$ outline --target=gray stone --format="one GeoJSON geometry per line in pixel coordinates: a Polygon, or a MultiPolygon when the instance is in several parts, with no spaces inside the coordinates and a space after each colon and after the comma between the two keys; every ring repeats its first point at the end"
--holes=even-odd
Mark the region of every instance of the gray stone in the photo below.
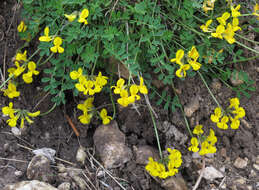
{"type": "MultiPolygon", "coordinates": [[[[209,166],[204,169],[203,178],[207,179],[208,180],[213,180],[217,178],[223,178],[224,176],[223,174],[212,166],[209,166]]],[[[202,170],[199,170],[199,174],[201,171],[202,170]]]]}
{"type": "Polygon", "coordinates": [[[24,181],[9,185],[6,185],[3,190],[58,190],[58,189],[54,187],[47,183],[36,180],[31,180],[33,181],[24,181]]]}
{"type": "Polygon", "coordinates": [[[70,190],[71,184],[69,182],[65,182],[63,183],[58,186],[58,190],[70,190]]]}
{"type": "Polygon", "coordinates": [[[162,182],[162,187],[163,187],[167,190],[187,190],[187,188],[186,183],[182,177],[178,177],[172,176],[174,177],[170,177],[164,180],[163,184],[162,182]]]}
{"type": "Polygon", "coordinates": [[[134,146],[133,148],[135,156],[136,162],[136,163],[146,165],[148,162],[148,158],[151,157],[155,160],[159,160],[159,154],[157,150],[152,147],[147,145],[142,145],[144,146],[137,146],[139,147],[134,146]]]}
{"type": "Polygon", "coordinates": [[[191,117],[192,116],[194,112],[198,110],[200,106],[199,103],[199,97],[197,96],[191,99],[193,100],[190,102],[185,106],[184,105],[184,110],[185,114],[187,117],[191,117]]]}
{"type": "Polygon", "coordinates": [[[241,169],[242,169],[246,167],[248,163],[248,159],[247,158],[243,159],[239,157],[235,160],[234,165],[235,167],[241,169]]]}

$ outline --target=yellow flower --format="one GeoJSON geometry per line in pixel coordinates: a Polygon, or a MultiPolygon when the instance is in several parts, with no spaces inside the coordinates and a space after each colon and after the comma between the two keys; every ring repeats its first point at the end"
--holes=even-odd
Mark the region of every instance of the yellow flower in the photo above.
{"type": "Polygon", "coordinates": [[[199,59],[199,54],[195,46],[191,47],[193,48],[188,52],[188,62],[193,69],[194,70],[196,71],[200,69],[201,65],[201,64],[197,62],[198,57],[199,59]]]}
{"type": "Polygon", "coordinates": [[[231,97],[230,102],[229,108],[233,108],[237,109],[238,108],[240,103],[238,98],[232,98],[231,97]]]}
{"type": "Polygon", "coordinates": [[[130,103],[134,103],[136,98],[137,101],[138,99],[139,101],[140,97],[137,93],[138,93],[139,89],[137,85],[134,84],[130,86],[130,92],[131,96],[129,97],[129,101],[130,103]]]}
{"type": "Polygon", "coordinates": [[[96,80],[95,85],[101,86],[102,87],[106,85],[107,83],[107,81],[108,77],[104,76],[103,76],[101,72],[99,72],[97,78],[96,76],[96,80]]]}
{"type": "Polygon", "coordinates": [[[21,118],[20,128],[23,128],[24,126],[24,118],[21,118]]]}
{"type": "Polygon", "coordinates": [[[76,16],[76,15],[77,14],[73,13],[69,15],[68,14],[64,14],[64,15],[68,20],[69,22],[73,22],[75,20],[76,16]]]}
{"type": "Polygon", "coordinates": [[[144,86],[144,81],[143,77],[140,77],[140,86],[139,84],[138,88],[140,92],[140,93],[145,94],[149,93],[148,92],[148,89],[147,88],[145,84],[144,86]]]}
{"type": "Polygon", "coordinates": [[[27,30],[27,26],[25,25],[24,21],[21,21],[17,28],[18,32],[25,32],[27,30]]]}
{"type": "Polygon", "coordinates": [[[184,64],[181,62],[181,58],[182,59],[184,55],[184,51],[181,49],[179,49],[176,53],[176,57],[170,60],[170,62],[176,62],[179,66],[180,64],[180,66],[184,64]]]}
{"type": "Polygon", "coordinates": [[[11,102],[10,101],[9,106],[6,106],[2,108],[2,111],[4,115],[9,115],[7,116],[13,117],[15,112],[15,110],[13,108],[13,103],[11,102]]]}
{"type": "Polygon", "coordinates": [[[78,118],[82,124],[89,124],[91,120],[92,115],[91,115],[86,112],[84,113],[78,117],[78,118]]]}
{"type": "Polygon", "coordinates": [[[100,113],[100,116],[102,120],[104,125],[111,123],[110,122],[111,119],[112,121],[112,117],[107,115],[107,110],[106,109],[102,109],[100,113]]]}
{"type": "Polygon", "coordinates": [[[190,69],[190,65],[188,64],[184,64],[186,65],[181,65],[180,67],[176,72],[176,76],[180,78],[187,76],[186,75],[186,71],[190,69]]]}
{"type": "Polygon", "coordinates": [[[20,52],[16,54],[15,59],[15,63],[22,63],[27,61],[27,52],[25,49],[24,53],[20,53],[20,52]]]}
{"type": "Polygon", "coordinates": [[[244,108],[240,107],[236,108],[233,112],[232,110],[232,113],[236,114],[236,118],[243,118],[245,116],[245,112],[244,108]]]}
{"type": "Polygon", "coordinates": [[[202,126],[203,127],[202,125],[196,125],[193,131],[193,135],[194,134],[198,135],[203,134],[202,126]]]}
{"type": "Polygon", "coordinates": [[[120,78],[117,82],[117,86],[111,86],[111,88],[114,88],[114,93],[116,94],[120,94],[123,89],[125,81],[124,79],[120,78]]]}
{"type": "Polygon", "coordinates": [[[212,128],[211,130],[210,128],[210,133],[206,140],[206,141],[210,142],[210,144],[214,145],[217,141],[217,136],[216,138],[215,133],[212,128]]]}
{"type": "Polygon", "coordinates": [[[121,98],[118,99],[117,102],[124,107],[127,107],[130,103],[130,99],[128,97],[128,91],[124,89],[122,90],[121,90],[120,94],[121,98]]]}
{"type": "Polygon", "coordinates": [[[56,52],[60,53],[63,53],[64,52],[64,48],[61,47],[62,42],[62,38],[60,37],[55,37],[53,42],[54,46],[49,49],[54,53],[58,53],[56,52]]]}
{"type": "Polygon", "coordinates": [[[219,107],[215,108],[214,113],[215,114],[212,114],[210,118],[211,118],[211,121],[215,123],[219,122],[219,120],[221,117],[221,109],[222,108],[219,107]]]}
{"type": "Polygon", "coordinates": [[[45,27],[44,32],[44,36],[39,37],[39,41],[45,42],[49,42],[53,39],[49,36],[49,27],[45,27]]]}
{"type": "Polygon", "coordinates": [[[231,8],[231,12],[233,13],[231,13],[233,18],[240,16],[241,14],[239,11],[240,7],[241,7],[239,3],[236,7],[235,9],[232,5],[231,8]]]}
{"type": "Polygon", "coordinates": [[[259,20],[259,13],[258,12],[259,8],[259,4],[256,3],[255,7],[254,5],[254,12],[252,14],[256,16],[257,16],[257,20],[259,20]]]}
{"type": "Polygon", "coordinates": [[[238,30],[243,30],[237,25],[239,25],[239,21],[238,18],[233,18],[232,23],[233,30],[234,32],[238,30]]]}
{"type": "Polygon", "coordinates": [[[13,98],[18,97],[20,96],[20,92],[16,91],[16,87],[14,83],[10,82],[8,84],[8,88],[5,90],[1,90],[4,92],[4,96],[8,96],[8,98],[12,98],[11,99],[13,98]]]}
{"type": "Polygon", "coordinates": [[[200,28],[200,30],[201,28],[203,32],[210,32],[208,28],[212,22],[211,18],[210,20],[207,21],[205,25],[201,25],[200,28]]]}
{"type": "Polygon", "coordinates": [[[236,41],[234,37],[235,34],[232,26],[229,22],[227,26],[227,27],[223,34],[224,39],[230,44],[236,43],[234,42],[236,41]]]}
{"type": "Polygon", "coordinates": [[[77,109],[78,109],[84,112],[84,113],[90,111],[92,111],[90,110],[94,107],[93,103],[94,99],[93,97],[86,99],[83,104],[79,104],[77,105],[77,109]]]}
{"type": "Polygon", "coordinates": [[[78,79],[82,76],[83,72],[82,68],[78,68],[78,69],[79,70],[70,72],[70,76],[72,80],[74,80],[78,79]]]}
{"type": "Polygon", "coordinates": [[[181,166],[182,162],[181,156],[182,158],[182,156],[180,151],[176,149],[173,149],[167,148],[167,151],[170,153],[169,158],[168,156],[170,162],[173,162],[175,168],[176,166],[177,168],[181,166]]]}
{"type": "Polygon", "coordinates": [[[217,38],[223,39],[222,34],[223,33],[225,32],[225,27],[222,25],[218,25],[216,29],[216,32],[215,33],[211,33],[211,36],[217,38]]]}
{"type": "Polygon", "coordinates": [[[40,111],[36,111],[36,112],[31,113],[33,112],[28,112],[27,115],[31,117],[36,117],[40,115],[40,111]]]}
{"type": "Polygon", "coordinates": [[[190,151],[194,152],[198,152],[199,150],[198,145],[199,147],[198,139],[196,137],[192,137],[191,140],[191,146],[187,149],[190,151]]]}
{"type": "Polygon", "coordinates": [[[217,123],[217,127],[221,129],[225,129],[224,130],[228,129],[228,127],[227,123],[229,120],[228,116],[223,116],[220,122],[217,123]]]}
{"type": "Polygon", "coordinates": [[[226,20],[230,17],[230,13],[226,12],[222,14],[222,16],[217,18],[217,20],[220,24],[221,25],[225,26],[226,24],[226,20]]]}
{"type": "Polygon", "coordinates": [[[28,64],[28,71],[29,69],[28,73],[24,74],[23,75],[23,79],[25,83],[31,83],[33,81],[32,77],[33,73],[34,75],[38,75],[39,73],[40,72],[36,70],[36,64],[32,61],[31,60],[28,64]]]}
{"type": "Polygon", "coordinates": [[[17,123],[17,121],[19,118],[19,116],[11,116],[13,117],[9,117],[11,118],[7,120],[8,125],[11,127],[15,127],[17,123]]]}
{"type": "Polygon", "coordinates": [[[234,118],[234,119],[231,117],[230,116],[231,123],[230,127],[233,129],[238,129],[240,125],[240,120],[238,118],[234,118]]]}
{"type": "Polygon", "coordinates": [[[83,10],[80,14],[78,21],[80,23],[84,23],[86,26],[88,23],[86,19],[87,18],[89,14],[89,10],[87,9],[83,9],[83,10]]]}

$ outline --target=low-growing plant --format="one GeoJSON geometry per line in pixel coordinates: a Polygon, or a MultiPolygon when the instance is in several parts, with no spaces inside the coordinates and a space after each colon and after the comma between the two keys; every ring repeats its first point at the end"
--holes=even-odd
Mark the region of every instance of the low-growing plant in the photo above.
{"type": "MultiPolygon", "coordinates": [[[[156,105],[163,105],[163,109],[174,111],[178,108],[183,111],[182,107],[174,87],[174,80],[184,81],[186,77],[199,77],[218,106],[211,116],[211,120],[216,123],[219,128],[226,129],[228,120],[231,120],[231,129],[237,129],[240,123],[239,119],[245,116],[243,108],[239,107],[239,99],[235,98],[230,100],[230,106],[224,111],[212,93],[208,84],[212,79],[217,78],[227,86],[236,92],[239,98],[243,94],[249,98],[249,91],[254,91],[254,82],[244,71],[237,68],[233,69],[229,66],[258,58],[258,51],[241,42],[245,40],[253,45],[259,43],[245,37],[248,26],[241,22],[243,18],[248,17],[251,30],[258,32],[258,4],[254,5],[254,10],[245,10],[242,4],[235,5],[232,1],[217,0],[191,0],[133,1],[123,0],[119,1],[101,0],[92,1],[78,0],[52,0],[46,1],[22,0],[23,9],[22,14],[23,19],[17,29],[22,40],[26,41],[24,46],[17,52],[14,62],[15,67],[8,68],[9,78],[1,85],[1,89],[9,81],[8,88],[3,90],[5,96],[16,99],[20,94],[16,83],[21,75],[24,83],[32,83],[36,76],[41,76],[41,82],[45,83],[44,91],[51,93],[54,107],[66,103],[66,91],[72,91],[74,96],[81,94],[85,96],[85,101],[76,107],[84,113],[77,118],[84,124],[89,124],[93,116],[98,114],[104,124],[108,124],[114,117],[109,116],[105,108],[99,112],[93,105],[94,96],[98,93],[110,93],[114,112],[115,108],[113,100],[114,93],[121,96],[116,100],[118,104],[124,107],[137,103],[143,95],[152,98],[156,98],[156,105]],[[159,86],[155,87],[154,80],[160,80],[163,86],[169,86],[173,91],[164,90],[160,91],[159,86]],[[244,82],[238,86],[232,86],[230,80],[233,75],[244,82]],[[242,50],[244,48],[248,49],[254,56],[246,58],[242,50]],[[36,50],[29,50],[31,42],[36,44],[36,50]],[[117,73],[117,82],[111,78],[117,73]],[[27,59],[27,52],[33,52],[31,56],[27,59]],[[128,71],[122,74],[122,67],[128,71]]],[[[161,160],[157,162],[150,158],[146,169],[153,176],[163,178],[174,175],[178,172],[181,162],[181,152],[169,149],[170,155],[163,159],[155,123],[153,120],[157,137],[161,160]]],[[[193,133],[199,136],[194,138],[186,118],[185,118],[186,125],[192,137],[189,150],[203,155],[216,152],[215,144],[217,139],[212,128],[208,136],[204,136],[201,125],[195,126],[193,133]]],[[[11,117],[13,111],[7,113],[5,106],[3,112],[11,117]]],[[[15,123],[8,120],[8,124],[13,127],[15,123]]]]}

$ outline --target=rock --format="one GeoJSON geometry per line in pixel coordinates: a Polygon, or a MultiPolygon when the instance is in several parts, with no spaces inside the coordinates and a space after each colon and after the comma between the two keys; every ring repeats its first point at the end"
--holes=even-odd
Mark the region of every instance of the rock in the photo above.
{"type": "Polygon", "coordinates": [[[216,78],[215,77],[212,81],[211,86],[215,91],[217,91],[221,89],[221,85],[222,86],[220,81],[216,78]]]}
{"type": "Polygon", "coordinates": [[[77,161],[84,165],[85,164],[85,160],[87,155],[86,156],[85,148],[81,146],[80,146],[77,151],[76,158],[77,161]]]}
{"type": "Polygon", "coordinates": [[[239,157],[235,160],[234,165],[237,169],[238,168],[242,169],[246,167],[248,163],[248,159],[247,158],[243,159],[239,157]]]}
{"type": "Polygon", "coordinates": [[[44,148],[37,149],[32,151],[35,155],[42,155],[44,156],[54,163],[55,163],[55,157],[56,151],[54,149],[50,148],[48,148],[44,147],[44,148]]]}
{"type": "Polygon", "coordinates": [[[227,157],[227,153],[226,148],[222,148],[221,150],[220,148],[220,155],[225,158],[227,157]]]}
{"type": "Polygon", "coordinates": [[[174,125],[167,121],[164,121],[162,125],[157,125],[161,127],[160,128],[159,130],[160,130],[164,133],[165,133],[167,141],[168,140],[170,140],[173,136],[174,138],[174,140],[178,141],[180,145],[185,144],[185,143],[188,139],[188,136],[180,132],[174,125]]]}
{"type": "Polygon", "coordinates": [[[233,85],[234,86],[238,86],[244,83],[244,82],[241,77],[242,76],[239,76],[238,72],[233,72],[231,76],[230,80],[233,85]]]}
{"type": "Polygon", "coordinates": [[[258,172],[259,170],[259,164],[253,164],[253,166],[258,172]]]}
{"type": "Polygon", "coordinates": [[[194,112],[198,110],[200,106],[199,103],[199,97],[197,96],[191,99],[193,100],[190,102],[185,106],[184,105],[184,110],[185,114],[187,117],[191,117],[194,112]]]}
{"type": "Polygon", "coordinates": [[[59,173],[63,173],[67,171],[65,166],[61,163],[58,163],[57,165],[58,171],[59,173]]]}
{"type": "Polygon", "coordinates": [[[109,125],[102,125],[97,128],[95,132],[93,137],[95,146],[97,151],[99,154],[103,163],[104,167],[108,169],[115,168],[122,166],[122,165],[130,160],[132,156],[132,152],[131,151],[125,144],[125,136],[118,128],[116,121],[112,121],[109,125]]]}
{"type": "MultiPolygon", "coordinates": [[[[208,180],[212,180],[218,178],[223,178],[224,176],[223,174],[212,166],[209,166],[204,169],[203,178],[207,179],[208,180]]],[[[201,171],[202,170],[199,170],[199,174],[201,171]]]]}
{"type": "Polygon", "coordinates": [[[259,67],[256,67],[255,71],[256,70],[259,74],[259,67]]]}
{"type": "Polygon", "coordinates": [[[21,134],[22,134],[20,129],[16,127],[12,127],[11,130],[12,133],[16,136],[21,136],[21,134]]]}
{"type": "Polygon", "coordinates": [[[14,173],[15,176],[17,177],[21,177],[23,174],[23,172],[19,170],[16,170],[14,173]]]}
{"type": "Polygon", "coordinates": [[[159,154],[157,150],[152,147],[147,145],[143,145],[143,146],[136,147],[135,145],[133,148],[135,156],[135,159],[137,164],[141,164],[146,165],[148,162],[148,158],[151,157],[155,160],[159,160],[159,154]]]}
{"type": "Polygon", "coordinates": [[[255,163],[258,164],[259,164],[259,154],[256,158],[256,159],[255,163]]]}
{"type": "Polygon", "coordinates": [[[241,123],[246,127],[249,129],[253,128],[252,127],[246,120],[242,119],[241,118],[241,123]]]}
{"type": "Polygon", "coordinates": [[[74,175],[70,177],[72,177],[72,178],[79,187],[80,190],[86,190],[87,188],[87,186],[85,180],[81,177],[77,175],[74,175]]]}
{"type": "Polygon", "coordinates": [[[172,176],[174,177],[170,177],[163,181],[165,182],[162,183],[162,187],[163,187],[167,190],[187,190],[187,187],[185,182],[183,178],[182,177],[178,177],[172,176]]]}
{"type": "Polygon", "coordinates": [[[69,182],[65,182],[63,183],[58,186],[58,190],[70,190],[70,188],[71,184],[69,182]]]}
{"type": "Polygon", "coordinates": [[[236,184],[246,184],[246,179],[242,177],[237,179],[233,182],[236,184]]]}
{"type": "Polygon", "coordinates": [[[41,155],[37,155],[33,157],[28,166],[27,171],[27,175],[28,179],[39,180],[46,182],[49,182],[53,180],[53,175],[50,166],[50,160],[46,157],[41,155]]]}
{"type": "Polygon", "coordinates": [[[54,187],[47,183],[36,180],[31,180],[33,181],[24,181],[20,182],[10,185],[6,185],[3,190],[58,190],[58,189],[54,187]]]}
{"type": "Polygon", "coordinates": [[[249,177],[249,178],[253,178],[257,176],[256,172],[252,169],[250,172],[249,177]]]}

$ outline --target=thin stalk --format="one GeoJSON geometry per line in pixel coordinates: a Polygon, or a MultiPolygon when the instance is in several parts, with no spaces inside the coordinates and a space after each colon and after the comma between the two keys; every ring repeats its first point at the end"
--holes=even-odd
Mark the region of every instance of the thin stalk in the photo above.
{"type": "Polygon", "coordinates": [[[223,110],[221,106],[214,95],[211,91],[207,83],[202,75],[198,70],[197,72],[202,80],[207,89],[215,102],[218,106],[219,108],[220,106],[221,110],[223,110]]]}
{"type": "Polygon", "coordinates": [[[116,114],[116,109],[114,101],[112,95],[112,91],[113,90],[109,89],[110,93],[110,97],[112,104],[113,110],[113,114],[112,118],[114,119],[116,114]]]}
{"type": "Polygon", "coordinates": [[[48,62],[50,58],[55,54],[53,52],[43,63],[39,64],[40,65],[38,66],[43,65],[47,62],[48,62]]]}
{"type": "Polygon", "coordinates": [[[38,116],[43,116],[48,114],[54,110],[57,104],[56,103],[52,106],[53,107],[48,110],[48,111],[41,114],[38,116]]]}
{"type": "Polygon", "coordinates": [[[149,111],[151,116],[154,129],[155,133],[158,146],[160,157],[162,161],[163,159],[163,157],[161,149],[160,142],[159,138],[156,124],[153,113],[152,112],[149,106],[148,107],[149,111]]]}
{"type": "Polygon", "coordinates": [[[259,58],[259,55],[251,57],[244,59],[242,59],[230,62],[223,64],[221,64],[221,66],[228,65],[228,64],[237,63],[249,61],[254,59],[259,58]]]}
{"type": "Polygon", "coordinates": [[[259,44],[259,42],[249,39],[241,35],[237,34],[235,34],[236,36],[243,39],[252,43],[259,44]]]}
{"type": "Polygon", "coordinates": [[[12,79],[14,75],[13,74],[11,75],[0,85],[0,89],[11,79],[12,79]]]}
{"type": "Polygon", "coordinates": [[[257,54],[259,54],[259,52],[241,43],[237,41],[234,43],[236,43],[241,46],[257,54]]]}
{"type": "MultiPolygon", "coordinates": [[[[98,58],[98,56],[95,60],[91,73],[91,77],[93,75],[96,65],[98,58]]],[[[99,49],[100,39],[97,44],[97,52],[99,52],[99,49]]]]}

